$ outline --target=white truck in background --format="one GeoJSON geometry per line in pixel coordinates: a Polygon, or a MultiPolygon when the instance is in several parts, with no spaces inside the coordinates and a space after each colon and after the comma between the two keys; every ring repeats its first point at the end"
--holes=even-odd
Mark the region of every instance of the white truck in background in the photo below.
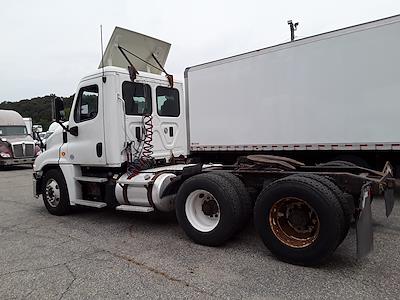
{"type": "Polygon", "coordinates": [[[60,215],[68,213],[72,206],[113,207],[117,210],[146,213],[175,211],[179,223],[190,239],[202,245],[217,246],[226,242],[240,230],[253,214],[256,229],[269,250],[280,259],[294,264],[315,265],[327,259],[346,237],[352,220],[356,220],[358,256],[365,256],[372,248],[372,230],[371,203],[373,195],[383,194],[386,202],[386,215],[390,215],[394,205],[393,191],[395,186],[391,164],[386,162],[381,173],[343,160],[308,166],[298,160],[266,153],[278,150],[305,154],[309,158],[322,152],[331,153],[348,147],[352,132],[361,152],[363,145],[384,137],[380,142],[393,147],[399,137],[395,129],[394,108],[384,110],[391,128],[382,127],[377,118],[382,118],[377,101],[398,107],[394,100],[400,77],[397,56],[400,51],[400,20],[398,16],[332,32],[190,68],[185,71],[185,95],[182,82],[177,81],[163,69],[170,47],[168,43],[118,27],[114,30],[98,70],[82,79],[78,86],[68,122],[64,121],[63,101],[57,97],[53,102],[54,119],[61,125],[47,141],[47,150],[36,159],[34,166],[34,190],[36,196],[42,195],[45,206],[50,213],[60,215]],[[366,64],[380,72],[365,77],[366,64]],[[376,45],[370,36],[386,43],[384,48],[376,45]]]}
{"type": "Polygon", "coordinates": [[[10,110],[0,110],[0,167],[7,166],[25,164],[33,164],[34,160],[41,152],[40,148],[35,143],[26,126],[26,122],[18,112],[10,110]]]}
{"type": "Polygon", "coordinates": [[[33,135],[33,125],[32,118],[28,117],[24,117],[23,119],[25,123],[27,130],[28,135],[33,135]]]}

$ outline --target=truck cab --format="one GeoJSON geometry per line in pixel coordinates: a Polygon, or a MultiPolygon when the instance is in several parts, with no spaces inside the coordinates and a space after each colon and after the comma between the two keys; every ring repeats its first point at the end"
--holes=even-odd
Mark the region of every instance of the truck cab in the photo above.
{"type": "MultiPolygon", "coordinates": [[[[137,202],[137,195],[132,191],[129,201],[129,193],[119,191],[119,187],[123,184],[132,188],[140,195],[147,194],[147,180],[142,176],[136,176],[142,169],[161,168],[168,169],[172,162],[183,161],[188,154],[187,113],[184,98],[182,82],[168,79],[155,67],[150,67],[139,59],[131,58],[137,70],[134,80],[126,67],[132,62],[123,59],[114,45],[117,40],[132,51],[146,57],[156,53],[160,64],[164,64],[170,45],[164,42],[128,31],[118,27],[112,37],[104,55],[104,63],[97,70],[81,79],[77,88],[68,120],[58,120],[62,125],[46,140],[46,151],[35,161],[34,170],[36,194],[45,194],[49,189],[53,193],[52,186],[47,186],[42,180],[50,170],[56,170],[64,179],[68,188],[69,202],[73,205],[102,206],[107,204],[117,206],[131,204],[138,210],[153,208],[145,198],[137,202]],[[112,179],[111,198],[102,193],[105,188],[102,183],[112,179]]],[[[63,110],[63,103],[58,99],[54,106],[55,114],[63,110]]],[[[119,209],[133,209],[123,206],[119,209]]]]}
{"type": "Polygon", "coordinates": [[[41,152],[40,148],[36,146],[34,140],[30,134],[23,118],[18,112],[9,110],[0,110],[0,166],[7,166],[25,164],[33,164],[34,160],[41,152]]]}
{"type": "Polygon", "coordinates": [[[141,72],[136,80],[132,82],[126,69],[115,67],[105,67],[105,68],[83,78],[78,86],[72,106],[68,122],[69,132],[58,131],[51,137],[59,142],[48,144],[46,154],[34,164],[40,168],[43,161],[47,161],[47,157],[53,156],[58,160],[59,164],[110,168],[121,167],[127,160],[126,146],[131,145],[132,151],[136,151],[145,137],[146,127],[144,120],[145,116],[151,117],[151,131],[152,157],[158,161],[167,161],[174,157],[187,156],[186,113],[183,98],[182,83],[175,81],[173,87],[169,87],[167,80],[162,76],[141,72]]]}

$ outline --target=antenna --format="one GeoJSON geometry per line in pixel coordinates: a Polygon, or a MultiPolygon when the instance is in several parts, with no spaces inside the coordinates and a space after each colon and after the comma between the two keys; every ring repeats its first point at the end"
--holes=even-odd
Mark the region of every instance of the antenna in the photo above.
{"type": "Polygon", "coordinates": [[[293,24],[293,21],[292,20],[288,20],[287,22],[290,27],[291,37],[291,41],[294,41],[295,38],[294,31],[296,31],[299,24],[299,22],[297,22],[293,24]]]}
{"type": "Polygon", "coordinates": [[[106,83],[106,78],[104,74],[104,64],[103,57],[104,59],[103,44],[103,38],[102,29],[102,25],[100,25],[101,42],[101,54],[102,56],[101,60],[102,68],[102,79],[103,83],[106,83]]]}

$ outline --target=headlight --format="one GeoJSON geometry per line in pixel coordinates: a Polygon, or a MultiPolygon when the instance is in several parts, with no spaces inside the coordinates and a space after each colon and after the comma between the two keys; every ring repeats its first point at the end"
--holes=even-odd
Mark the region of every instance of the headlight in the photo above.
{"type": "Polygon", "coordinates": [[[11,154],[3,152],[0,152],[0,157],[5,158],[11,158],[11,154]]]}

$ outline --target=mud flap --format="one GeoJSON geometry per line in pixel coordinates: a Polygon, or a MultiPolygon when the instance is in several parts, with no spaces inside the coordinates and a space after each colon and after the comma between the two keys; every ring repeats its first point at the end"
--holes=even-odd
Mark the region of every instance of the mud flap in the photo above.
{"type": "Polygon", "coordinates": [[[385,206],[386,210],[386,217],[389,217],[393,209],[395,200],[394,199],[394,189],[386,189],[384,193],[385,206]]]}
{"type": "Polygon", "coordinates": [[[360,204],[359,206],[360,210],[356,225],[357,247],[357,257],[361,258],[365,256],[373,250],[373,232],[372,225],[371,196],[371,188],[369,184],[365,184],[362,188],[360,199],[360,204]]]}

